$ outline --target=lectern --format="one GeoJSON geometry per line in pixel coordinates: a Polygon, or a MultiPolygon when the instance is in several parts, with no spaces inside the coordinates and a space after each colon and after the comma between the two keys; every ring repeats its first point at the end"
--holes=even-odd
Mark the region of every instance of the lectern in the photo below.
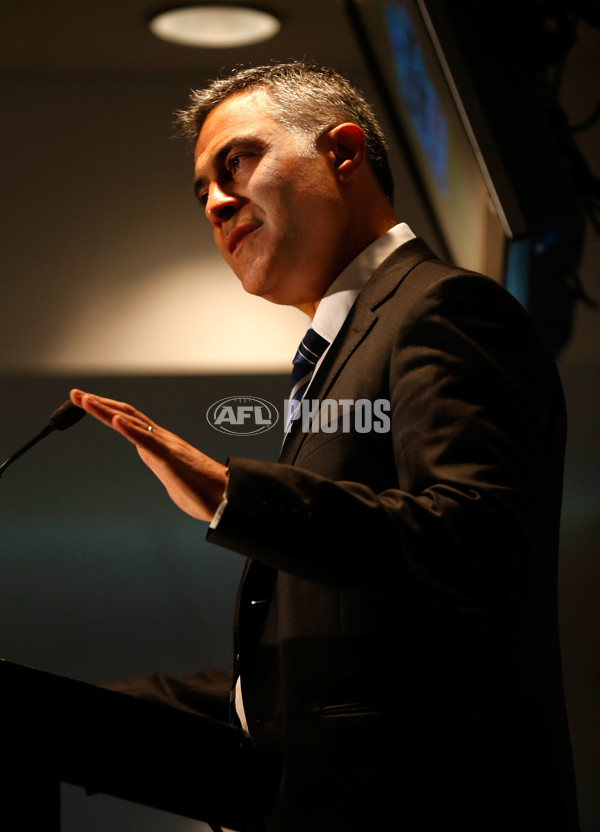
{"type": "Polygon", "coordinates": [[[0,660],[0,699],[2,710],[2,756],[0,828],[19,832],[60,832],[60,786],[62,782],[84,788],[88,794],[101,793],[205,822],[215,828],[221,827],[248,832],[252,831],[256,797],[253,740],[242,730],[213,720],[75,680],[0,660]]]}

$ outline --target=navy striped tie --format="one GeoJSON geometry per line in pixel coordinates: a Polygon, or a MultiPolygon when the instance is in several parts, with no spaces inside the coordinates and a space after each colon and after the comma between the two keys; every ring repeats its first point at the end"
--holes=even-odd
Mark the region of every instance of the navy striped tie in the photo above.
{"type": "Polygon", "coordinates": [[[316,365],[330,342],[321,336],[310,327],[304,337],[293,360],[293,369],[291,373],[288,412],[288,428],[294,412],[300,404],[312,377],[316,365]]]}

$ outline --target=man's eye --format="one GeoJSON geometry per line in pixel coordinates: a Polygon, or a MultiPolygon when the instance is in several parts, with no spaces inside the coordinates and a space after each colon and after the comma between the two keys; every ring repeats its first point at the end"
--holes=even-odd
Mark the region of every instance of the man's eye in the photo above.
{"type": "Polygon", "coordinates": [[[246,154],[239,153],[231,156],[228,160],[228,165],[227,165],[229,172],[233,175],[239,171],[243,164],[244,159],[246,154]]]}

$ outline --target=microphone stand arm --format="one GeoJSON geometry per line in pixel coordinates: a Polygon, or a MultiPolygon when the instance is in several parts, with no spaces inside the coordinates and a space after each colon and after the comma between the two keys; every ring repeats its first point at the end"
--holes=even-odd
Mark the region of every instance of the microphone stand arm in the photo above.
{"type": "Polygon", "coordinates": [[[48,425],[35,437],[28,442],[0,465],[0,477],[9,466],[27,451],[50,433],[57,428],[53,425],[48,425]]]}

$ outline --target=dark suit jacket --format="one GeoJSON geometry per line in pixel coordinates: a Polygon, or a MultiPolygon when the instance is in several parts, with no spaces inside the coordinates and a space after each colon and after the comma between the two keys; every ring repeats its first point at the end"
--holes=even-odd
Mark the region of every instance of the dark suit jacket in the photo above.
{"type": "Polygon", "coordinates": [[[389,399],[392,430],[383,433],[347,431],[305,433],[295,422],[278,464],[231,458],[227,509],[209,540],[250,557],[239,596],[237,637],[245,710],[272,795],[268,799],[266,829],[290,832],[355,832],[379,829],[435,830],[455,826],[464,830],[577,829],[572,768],[562,691],[556,615],[556,566],[565,424],[560,382],[520,305],[492,280],[441,264],[419,239],[402,246],[382,264],[363,289],[307,393],[310,399],[389,399]]]}

